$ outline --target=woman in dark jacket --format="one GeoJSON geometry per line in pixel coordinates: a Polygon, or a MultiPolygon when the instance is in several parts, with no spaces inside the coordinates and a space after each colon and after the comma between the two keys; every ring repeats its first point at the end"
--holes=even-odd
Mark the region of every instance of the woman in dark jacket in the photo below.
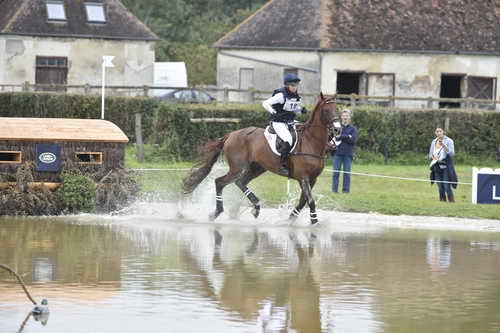
{"type": "Polygon", "coordinates": [[[431,185],[434,181],[438,181],[438,185],[440,200],[441,201],[455,202],[455,201],[452,189],[457,187],[457,178],[452,158],[455,153],[453,140],[445,135],[443,128],[436,128],[435,133],[436,137],[431,143],[428,156],[431,161],[430,167],[431,171],[431,185]],[[451,187],[449,182],[453,183],[451,187]]]}

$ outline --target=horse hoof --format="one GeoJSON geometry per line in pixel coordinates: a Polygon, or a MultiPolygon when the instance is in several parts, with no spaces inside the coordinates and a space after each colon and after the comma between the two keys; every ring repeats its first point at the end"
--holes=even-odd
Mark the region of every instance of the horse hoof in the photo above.
{"type": "Polygon", "coordinates": [[[318,219],[311,219],[311,225],[318,225],[319,221],[318,219]]]}
{"type": "Polygon", "coordinates": [[[289,216],[289,220],[292,221],[293,221],[297,220],[298,216],[293,214],[290,214],[289,216]]]}
{"type": "Polygon", "coordinates": [[[257,219],[260,213],[260,206],[255,206],[252,210],[252,215],[255,216],[253,217],[257,219]]]}

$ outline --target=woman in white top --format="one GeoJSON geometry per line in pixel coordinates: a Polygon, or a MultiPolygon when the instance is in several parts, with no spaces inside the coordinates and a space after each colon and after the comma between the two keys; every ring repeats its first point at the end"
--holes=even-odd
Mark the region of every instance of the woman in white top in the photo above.
{"type": "Polygon", "coordinates": [[[279,169],[279,173],[284,176],[289,176],[288,159],[292,145],[292,136],[289,131],[295,127],[295,118],[298,113],[305,113],[308,111],[303,107],[301,105],[301,98],[298,93],[298,87],[301,80],[296,74],[286,74],[284,78],[284,87],[281,88],[274,91],[272,96],[261,104],[271,115],[271,121],[274,129],[279,138],[283,140],[283,145],[280,152],[281,156],[281,168],[279,169]]]}
{"type": "Polygon", "coordinates": [[[454,144],[453,140],[445,135],[444,129],[438,127],[435,131],[436,138],[431,143],[429,151],[429,158],[431,161],[430,167],[433,173],[433,179],[437,181],[439,191],[440,201],[446,201],[448,197],[448,202],[455,202],[453,192],[449,182],[451,181],[456,183],[456,176],[453,164],[450,158],[455,155],[454,144]]]}

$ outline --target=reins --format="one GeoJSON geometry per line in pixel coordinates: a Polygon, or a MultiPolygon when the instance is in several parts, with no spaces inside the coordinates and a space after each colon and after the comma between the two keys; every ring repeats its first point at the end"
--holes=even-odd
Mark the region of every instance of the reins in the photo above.
{"type": "Polygon", "coordinates": [[[323,160],[326,158],[319,155],[309,153],[299,152],[295,152],[297,153],[292,153],[289,155],[294,156],[308,156],[317,158],[321,160],[323,160]]]}

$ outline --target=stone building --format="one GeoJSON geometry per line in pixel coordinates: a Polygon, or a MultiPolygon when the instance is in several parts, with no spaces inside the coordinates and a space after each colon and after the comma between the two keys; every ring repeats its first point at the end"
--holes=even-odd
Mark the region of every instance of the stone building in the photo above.
{"type": "MultiPolygon", "coordinates": [[[[283,72],[297,72],[303,79],[302,93],[316,93],[320,90],[329,94],[338,93],[374,96],[471,98],[494,100],[498,95],[497,79],[500,74],[500,45],[497,41],[500,36],[500,1],[438,0],[271,0],[258,11],[217,42],[218,56],[217,81],[220,88],[251,88],[270,91],[280,86],[283,72]]],[[[426,107],[429,103],[422,101],[396,101],[398,106],[426,107]]],[[[483,107],[492,108],[494,104],[486,103],[483,107]]],[[[440,106],[458,106],[444,103],[440,106]]]]}
{"type": "Polygon", "coordinates": [[[101,85],[101,67],[103,55],[114,56],[115,68],[107,71],[106,85],[151,85],[153,81],[153,64],[155,59],[154,44],[159,38],[146,26],[127,10],[119,0],[0,0],[0,84],[22,84],[26,82],[40,84],[101,85]]]}

